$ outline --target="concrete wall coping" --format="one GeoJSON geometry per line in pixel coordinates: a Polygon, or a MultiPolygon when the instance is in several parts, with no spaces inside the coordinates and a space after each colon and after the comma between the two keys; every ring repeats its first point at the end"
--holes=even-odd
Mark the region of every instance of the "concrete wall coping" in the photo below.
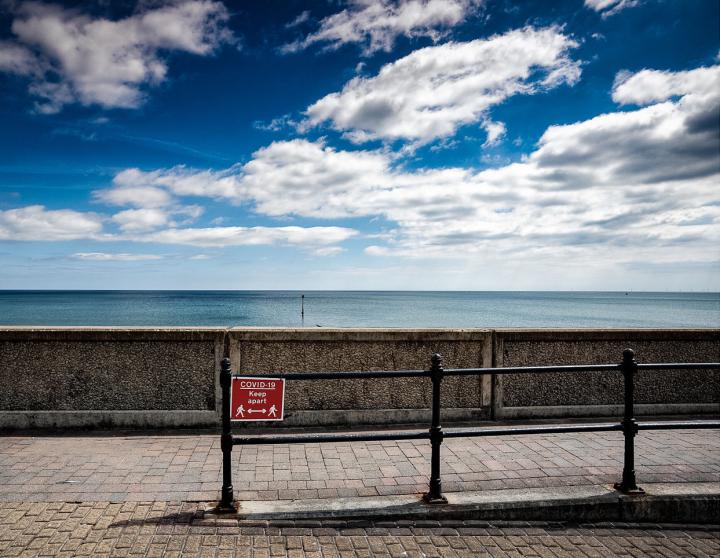
{"type": "Polygon", "coordinates": [[[0,331],[0,340],[9,341],[37,341],[50,340],[54,342],[61,341],[109,341],[114,342],[131,341],[221,341],[228,330],[224,328],[206,328],[172,327],[163,328],[151,327],[41,327],[15,326],[1,326],[0,331]]]}
{"type": "Polygon", "coordinates": [[[699,336],[707,340],[708,334],[720,340],[720,328],[629,328],[604,328],[600,329],[596,328],[529,328],[525,329],[515,328],[492,329],[498,339],[506,341],[577,341],[579,336],[583,341],[641,341],[651,339],[655,341],[660,340],[691,340],[699,336]]]}
{"type": "Polygon", "coordinates": [[[444,340],[461,341],[473,341],[487,338],[493,332],[489,329],[410,328],[281,328],[259,327],[238,327],[229,329],[230,340],[245,341],[333,341],[341,342],[354,341],[440,341],[444,340]]]}
{"type": "Polygon", "coordinates": [[[720,341],[720,328],[521,328],[340,328],[312,327],[296,328],[274,327],[138,327],[102,326],[0,326],[0,339],[9,341],[18,340],[41,341],[45,339],[55,341],[188,341],[221,340],[227,334],[235,341],[389,341],[406,340],[410,341],[477,340],[492,335],[503,341],[573,341],[580,337],[586,341],[594,340],[617,341],[678,339],[691,340],[698,336],[707,339],[708,334],[720,341]]]}

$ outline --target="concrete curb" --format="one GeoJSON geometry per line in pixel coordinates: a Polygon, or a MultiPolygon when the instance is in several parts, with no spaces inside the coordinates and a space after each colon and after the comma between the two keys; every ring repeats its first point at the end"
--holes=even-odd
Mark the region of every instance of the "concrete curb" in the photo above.
{"type": "Polygon", "coordinates": [[[261,501],[241,502],[237,514],[217,514],[242,520],[345,519],[391,520],[402,519],[485,519],[500,520],[598,522],[716,523],[720,513],[720,482],[704,483],[644,484],[646,495],[634,496],[620,494],[609,486],[582,486],[534,489],[497,490],[478,492],[446,493],[448,505],[427,505],[418,495],[281,501],[261,501]]]}

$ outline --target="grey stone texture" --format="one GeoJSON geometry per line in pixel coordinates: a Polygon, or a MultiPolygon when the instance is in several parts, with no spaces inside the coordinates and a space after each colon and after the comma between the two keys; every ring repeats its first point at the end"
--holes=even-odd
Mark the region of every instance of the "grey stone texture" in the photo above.
{"type": "MultiPolygon", "coordinates": [[[[0,327],[0,428],[137,427],[206,426],[218,423],[220,403],[219,364],[224,355],[230,355],[234,370],[244,374],[371,370],[427,369],[432,352],[443,353],[445,368],[600,363],[619,362],[623,348],[634,347],[639,361],[720,361],[720,329],[633,330],[387,329],[182,328],[56,328],[0,327]]],[[[442,387],[443,420],[479,420],[494,417],[600,416],[617,413],[623,391],[620,374],[551,374],[495,376],[445,378],[442,387]]],[[[430,402],[429,379],[406,379],[287,382],[285,425],[428,422],[430,402]]],[[[720,379],[717,371],[641,372],[637,379],[636,402],[656,413],[715,412],[720,399],[720,379]]]]}
{"type": "Polygon", "coordinates": [[[0,555],[10,557],[140,556],[144,557],[291,558],[420,558],[543,557],[666,557],[689,556],[700,558],[717,556],[720,551],[720,532],[717,525],[666,525],[629,523],[569,524],[543,522],[416,520],[346,522],[337,520],[249,522],[211,514],[202,502],[142,502],[124,503],[102,502],[0,504],[0,555]]]}
{"type": "Polygon", "coordinates": [[[147,410],[215,410],[216,351],[219,343],[222,348],[223,330],[187,330],[109,329],[16,329],[0,331],[0,409],[10,411],[147,410]]]}
{"type": "MultiPolygon", "coordinates": [[[[230,336],[234,365],[240,373],[266,375],[275,373],[374,370],[423,370],[429,367],[431,353],[442,353],[445,367],[466,368],[489,366],[490,332],[486,330],[291,330],[277,331],[241,329],[231,331],[230,336]]],[[[287,410],[388,409],[428,409],[431,397],[430,380],[425,378],[390,379],[286,382],[286,406],[287,410]]],[[[482,379],[477,377],[466,378],[447,378],[443,383],[442,406],[452,408],[482,408],[482,379]]]]}
{"type": "MultiPolygon", "coordinates": [[[[501,367],[576,364],[594,364],[620,362],[624,348],[633,348],[637,362],[720,362],[720,332],[716,330],[496,330],[495,351],[497,365],[501,367]]],[[[502,407],[620,405],[623,401],[623,376],[619,373],[554,373],[548,374],[502,375],[501,381],[502,407]]],[[[716,371],[666,371],[638,371],[635,383],[635,402],[639,404],[720,404],[720,374],[716,371]]]]}

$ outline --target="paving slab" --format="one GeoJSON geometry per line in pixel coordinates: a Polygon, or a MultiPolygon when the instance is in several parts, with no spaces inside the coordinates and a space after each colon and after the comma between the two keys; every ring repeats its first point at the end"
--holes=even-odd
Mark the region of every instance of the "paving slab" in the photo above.
{"type": "MultiPolygon", "coordinates": [[[[43,436],[0,436],[0,502],[128,501],[212,501],[219,498],[222,456],[218,434],[169,435],[43,436]]],[[[427,488],[430,463],[430,442],[420,440],[313,444],[290,444],[234,447],[233,456],[233,482],[236,498],[241,501],[259,501],[348,498],[422,494],[427,488]]],[[[621,479],[624,440],[619,432],[588,433],[447,439],[442,448],[442,487],[446,493],[480,491],[609,485],[621,479]]],[[[720,482],[720,430],[642,431],[636,439],[636,467],[638,483],[679,483],[720,482]]]]}
{"type": "Polygon", "coordinates": [[[331,558],[361,557],[450,558],[529,556],[536,557],[694,556],[700,558],[717,556],[720,552],[720,528],[716,525],[644,525],[625,523],[574,524],[539,522],[431,521],[426,520],[372,521],[246,521],[208,516],[199,503],[162,502],[28,503],[0,502],[0,556],[125,556],[164,557],[193,556],[253,558],[331,558]]]}
{"type": "Polygon", "coordinates": [[[699,505],[717,505],[720,501],[720,431],[692,430],[678,434],[670,431],[643,432],[637,437],[637,480],[649,493],[641,499],[623,498],[609,487],[621,475],[623,438],[619,433],[588,433],[446,440],[443,446],[443,487],[450,504],[429,510],[419,497],[426,490],[430,450],[428,442],[369,442],[236,447],[233,453],[234,492],[241,503],[240,514],[218,514],[214,508],[221,483],[221,454],[218,434],[192,433],[166,435],[0,436],[0,556],[196,556],[261,558],[427,557],[564,556],[717,556],[720,552],[720,528],[696,513],[699,505]],[[660,510],[673,524],[627,522],[628,518],[607,523],[585,511],[639,507],[630,518],[648,518],[647,511],[660,510]],[[482,520],[488,514],[518,517],[517,507],[538,511],[551,520],[553,509],[561,511],[553,522],[482,520]],[[695,524],[677,524],[677,520],[690,517],[695,524]]]}

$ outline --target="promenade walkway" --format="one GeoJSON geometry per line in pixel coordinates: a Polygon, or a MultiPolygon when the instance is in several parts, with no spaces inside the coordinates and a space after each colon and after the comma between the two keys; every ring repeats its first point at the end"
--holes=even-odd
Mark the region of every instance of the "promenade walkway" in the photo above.
{"type": "MultiPolygon", "coordinates": [[[[720,552],[719,528],[693,525],[643,525],[603,524],[581,525],[461,520],[344,520],[249,521],[208,514],[212,502],[218,500],[221,476],[221,456],[218,434],[127,435],[110,433],[102,435],[0,437],[0,556],[136,556],[350,557],[393,556],[403,557],[538,556],[717,556],[720,552]]],[[[233,481],[237,499],[246,502],[332,501],[338,498],[372,499],[380,496],[424,493],[427,487],[430,447],[427,441],[372,442],[235,447],[233,481]]],[[[605,486],[620,479],[622,467],[622,435],[610,433],[516,436],[446,440],[443,446],[443,490],[449,494],[469,491],[498,492],[526,488],[530,489],[605,486]]],[[[712,430],[641,432],[636,441],[638,483],[668,483],[686,486],[720,482],[720,431],[712,430]]]]}
{"type": "Polygon", "coordinates": [[[651,556],[712,558],[720,553],[720,531],[697,525],[622,525],[602,524],[571,527],[542,523],[462,521],[332,522],[309,521],[243,525],[232,519],[204,518],[198,504],[140,503],[97,503],[92,504],[60,503],[0,504],[0,557],[29,556],[110,556],[240,558],[350,558],[373,557],[414,558],[456,558],[513,557],[562,558],[569,557],[598,558],[651,556]]]}
{"type": "MultiPolygon", "coordinates": [[[[132,501],[217,501],[221,482],[221,454],[218,434],[132,436],[111,434],[106,436],[10,436],[0,438],[0,502],[132,501]]],[[[284,500],[376,496],[421,493],[428,489],[430,442],[422,440],[234,447],[233,481],[237,500],[284,500]]],[[[621,432],[447,439],[442,446],[442,479],[445,492],[612,484],[621,479],[623,442],[621,432]]],[[[639,483],[673,483],[720,482],[720,431],[716,430],[644,431],[636,439],[636,469],[639,483]]]]}

